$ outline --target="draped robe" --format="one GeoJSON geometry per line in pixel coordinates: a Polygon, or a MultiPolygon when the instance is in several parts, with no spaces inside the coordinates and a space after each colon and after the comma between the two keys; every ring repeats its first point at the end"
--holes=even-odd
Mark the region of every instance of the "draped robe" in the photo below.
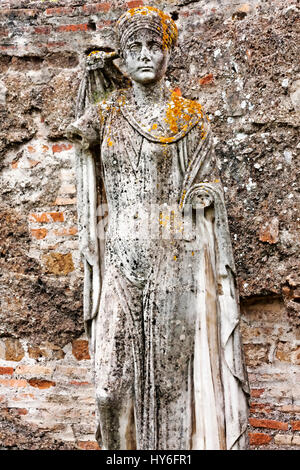
{"type": "Polygon", "coordinates": [[[79,233],[80,245],[85,267],[84,296],[84,319],[89,336],[98,406],[107,398],[116,408],[116,422],[99,423],[97,435],[100,445],[103,426],[119,426],[120,441],[115,446],[125,449],[133,445],[138,449],[247,449],[248,387],[239,328],[239,307],[235,279],[235,271],[223,193],[213,149],[212,135],[207,119],[183,97],[181,102],[189,112],[189,118],[168,132],[154,119],[147,128],[138,123],[127,104],[128,92],[113,92],[108,100],[92,106],[69,128],[69,139],[80,141],[77,165],[79,233]],[[198,194],[211,200],[208,207],[196,211],[190,204],[198,194]],[[117,407],[122,396],[128,396],[126,407],[117,407]],[[93,155],[89,149],[96,145],[96,151],[93,155]]]}

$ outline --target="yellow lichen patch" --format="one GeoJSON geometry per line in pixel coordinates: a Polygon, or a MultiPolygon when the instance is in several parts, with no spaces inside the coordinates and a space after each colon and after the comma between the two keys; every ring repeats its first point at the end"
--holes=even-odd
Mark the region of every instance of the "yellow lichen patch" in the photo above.
{"type": "Polygon", "coordinates": [[[158,137],[160,141],[160,142],[164,144],[173,142],[176,139],[173,137],[164,137],[160,136],[158,137]]]}
{"type": "Polygon", "coordinates": [[[180,208],[182,208],[186,192],[186,190],[183,190],[182,196],[181,199],[179,207],[180,205],[180,208]]]}
{"type": "Polygon", "coordinates": [[[177,256],[175,254],[173,258],[175,262],[177,260],[177,256]]]}
{"type": "Polygon", "coordinates": [[[107,141],[108,146],[110,146],[110,147],[114,145],[113,141],[112,141],[108,136],[107,141]]]}
{"type": "Polygon", "coordinates": [[[175,43],[178,36],[178,32],[177,27],[175,23],[169,15],[158,9],[154,7],[148,6],[142,6],[140,7],[132,8],[127,11],[124,16],[130,18],[140,15],[144,17],[149,15],[149,22],[160,22],[160,26],[156,23],[156,27],[159,31],[162,27],[162,36],[163,48],[170,48],[172,45],[172,43],[175,43]]]}
{"type": "Polygon", "coordinates": [[[188,129],[188,124],[182,125],[182,121],[190,122],[192,116],[196,115],[199,119],[203,117],[202,107],[201,107],[200,103],[182,98],[176,91],[173,91],[167,106],[165,120],[168,125],[170,130],[175,134],[179,131],[184,131],[188,129]]]}
{"type": "Polygon", "coordinates": [[[160,219],[159,223],[164,227],[165,227],[169,224],[170,218],[168,215],[164,215],[162,212],[160,215],[160,219]]]}

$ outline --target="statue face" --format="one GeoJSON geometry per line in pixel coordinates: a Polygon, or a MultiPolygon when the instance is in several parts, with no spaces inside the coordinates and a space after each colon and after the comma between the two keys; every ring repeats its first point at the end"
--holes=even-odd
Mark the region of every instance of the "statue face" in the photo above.
{"type": "Polygon", "coordinates": [[[153,31],[146,29],[141,29],[129,37],[123,52],[123,57],[126,69],[128,74],[133,81],[146,85],[148,84],[155,83],[163,77],[167,68],[169,57],[169,50],[163,47],[163,42],[161,36],[153,31]]]}

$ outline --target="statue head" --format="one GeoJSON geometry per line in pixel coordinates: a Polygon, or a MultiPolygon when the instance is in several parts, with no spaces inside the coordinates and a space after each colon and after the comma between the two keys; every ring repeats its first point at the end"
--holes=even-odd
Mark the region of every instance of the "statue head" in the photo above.
{"type": "Polygon", "coordinates": [[[164,75],[166,71],[171,51],[176,43],[178,33],[176,25],[170,16],[158,9],[154,7],[145,6],[131,9],[121,16],[117,23],[117,31],[120,47],[120,54],[123,60],[128,74],[133,81],[146,85],[159,81],[164,75]]]}

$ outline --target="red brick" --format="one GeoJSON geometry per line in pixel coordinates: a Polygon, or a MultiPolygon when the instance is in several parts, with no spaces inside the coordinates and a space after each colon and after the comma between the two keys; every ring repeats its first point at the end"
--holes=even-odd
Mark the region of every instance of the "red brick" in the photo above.
{"type": "Polygon", "coordinates": [[[272,436],[262,433],[249,433],[249,439],[250,445],[263,445],[267,444],[272,440],[272,436]]]}
{"type": "Polygon", "coordinates": [[[81,360],[90,359],[88,344],[88,341],[86,340],[74,340],[72,343],[72,352],[76,359],[80,361],[81,360]]]}
{"type": "Polygon", "coordinates": [[[54,200],[53,205],[71,205],[76,204],[77,200],[77,198],[69,198],[57,197],[55,201],[54,200]]]}
{"type": "Polygon", "coordinates": [[[47,234],[47,230],[44,228],[40,229],[32,229],[31,232],[32,236],[37,239],[43,239],[45,238],[47,234]]]}
{"type": "Polygon", "coordinates": [[[77,444],[78,448],[84,450],[101,450],[97,442],[93,441],[78,441],[77,444]]]}
{"type": "Polygon", "coordinates": [[[270,244],[275,244],[278,242],[279,238],[279,223],[278,219],[275,217],[268,221],[261,226],[259,236],[259,240],[263,242],[266,242],[270,244]]]}
{"type": "Polygon", "coordinates": [[[78,231],[77,227],[68,227],[70,228],[65,228],[58,230],[54,230],[53,232],[55,236],[71,236],[75,235],[78,231]]]}
{"type": "Polygon", "coordinates": [[[261,413],[268,414],[272,412],[273,410],[273,408],[271,404],[261,403],[251,403],[250,408],[250,413],[261,413]]]}
{"type": "Polygon", "coordinates": [[[63,184],[60,188],[59,193],[64,195],[68,194],[67,195],[76,193],[76,186],[73,184],[63,184]]]}
{"type": "Polygon", "coordinates": [[[106,2],[102,2],[104,3],[88,4],[83,6],[82,9],[83,12],[89,14],[93,14],[99,12],[106,12],[110,10],[111,6],[111,4],[106,2]]]}
{"type": "Polygon", "coordinates": [[[13,45],[9,45],[5,46],[4,45],[0,45],[0,50],[6,51],[9,50],[13,49],[17,49],[17,46],[13,45]]]}
{"type": "Polygon", "coordinates": [[[72,32],[83,31],[87,31],[91,29],[91,26],[87,23],[83,23],[85,24],[71,24],[59,26],[56,29],[57,32],[72,32]]]}
{"type": "Polygon", "coordinates": [[[134,8],[139,7],[144,5],[144,2],[141,0],[131,0],[127,2],[126,3],[127,7],[130,8],[134,8]]]}
{"type": "Polygon", "coordinates": [[[296,413],[296,414],[300,413],[300,406],[298,405],[283,405],[279,407],[279,409],[280,411],[286,413],[296,413]]]}
{"type": "Polygon", "coordinates": [[[251,397],[256,398],[258,398],[264,393],[265,389],[252,389],[250,395],[251,393],[251,397]]]}
{"type": "Polygon", "coordinates": [[[99,23],[97,23],[97,29],[100,30],[106,27],[111,25],[112,23],[112,21],[108,20],[101,20],[101,22],[99,23]]]}
{"type": "Polygon", "coordinates": [[[23,379],[0,379],[0,384],[1,384],[8,387],[26,387],[27,385],[27,381],[23,379]]]}
{"type": "Polygon", "coordinates": [[[22,364],[18,366],[17,366],[15,370],[15,375],[20,375],[24,377],[33,376],[36,378],[37,374],[39,376],[49,376],[52,374],[53,370],[52,368],[44,366],[38,365],[34,365],[22,364]]]}
{"type": "Polygon", "coordinates": [[[41,162],[36,160],[30,159],[28,159],[28,161],[31,169],[32,168],[36,166],[41,162]]]}
{"type": "Polygon", "coordinates": [[[288,430],[288,423],[281,422],[279,421],[264,419],[250,418],[249,421],[250,425],[254,427],[260,427],[264,428],[273,429],[288,430]]]}
{"type": "Polygon", "coordinates": [[[26,16],[33,17],[37,15],[37,10],[31,9],[3,9],[1,10],[0,11],[0,16],[12,16],[10,15],[19,16],[26,16]]]}
{"type": "MultiPolygon", "coordinates": [[[[18,394],[19,400],[20,401],[22,401],[24,399],[32,399],[36,398],[36,395],[32,393],[20,393],[18,394]]],[[[16,398],[15,399],[16,401],[16,398]]]]}
{"type": "Polygon", "coordinates": [[[25,415],[28,414],[28,410],[24,408],[16,408],[16,410],[17,414],[21,415],[25,415]]]}
{"type": "Polygon", "coordinates": [[[41,26],[39,27],[35,27],[34,29],[34,33],[39,34],[50,34],[51,32],[51,27],[49,26],[41,26]]]}
{"type": "Polygon", "coordinates": [[[72,149],[72,144],[54,144],[52,147],[53,154],[54,153],[58,153],[63,151],[67,151],[71,149],[72,149]]]}
{"type": "Polygon", "coordinates": [[[70,381],[70,383],[71,385],[80,386],[90,385],[90,382],[85,381],[81,381],[83,382],[72,380],[74,381],[70,381]]]}
{"type": "Polygon", "coordinates": [[[52,219],[54,223],[55,222],[63,222],[64,220],[64,214],[61,212],[51,212],[49,213],[48,213],[52,219]]]}
{"type": "Polygon", "coordinates": [[[14,369],[11,367],[0,367],[0,375],[12,375],[14,373],[14,369]]]}
{"type": "Polygon", "coordinates": [[[300,431],[300,421],[291,421],[292,430],[295,431],[300,431]]]}
{"type": "Polygon", "coordinates": [[[300,446],[300,435],[293,435],[292,441],[292,445],[295,445],[300,446]]]}
{"type": "Polygon", "coordinates": [[[54,8],[50,8],[46,9],[46,15],[51,16],[60,16],[72,14],[75,10],[74,8],[70,7],[58,7],[54,8]]]}
{"type": "Polygon", "coordinates": [[[293,435],[285,434],[278,434],[274,436],[274,443],[281,446],[282,445],[291,445],[292,443],[292,441],[293,435]]]}
{"type": "Polygon", "coordinates": [[[46,389],[56,385],[57,384],[53,381],[40,379],[31,379],[27,382],[33,387],[41,389],[46,389]]]}
{"type": "Polygon", "coordinates": [[[58,222],[63,222],[64,220],[64,214],[61,212],[43,212],[45,213],[36,214],[38,213],[33,213],[29,215],[29,220],[33,222],[41,223],[58,222]]]}
{"type": "Polygon", "coordinates": [[[200,79],[199,80],[199,84],[202,85],[207,85],[212,83],[214,79],[214,78],[213,74],[209,74],[205,76],[200,79]]]}

